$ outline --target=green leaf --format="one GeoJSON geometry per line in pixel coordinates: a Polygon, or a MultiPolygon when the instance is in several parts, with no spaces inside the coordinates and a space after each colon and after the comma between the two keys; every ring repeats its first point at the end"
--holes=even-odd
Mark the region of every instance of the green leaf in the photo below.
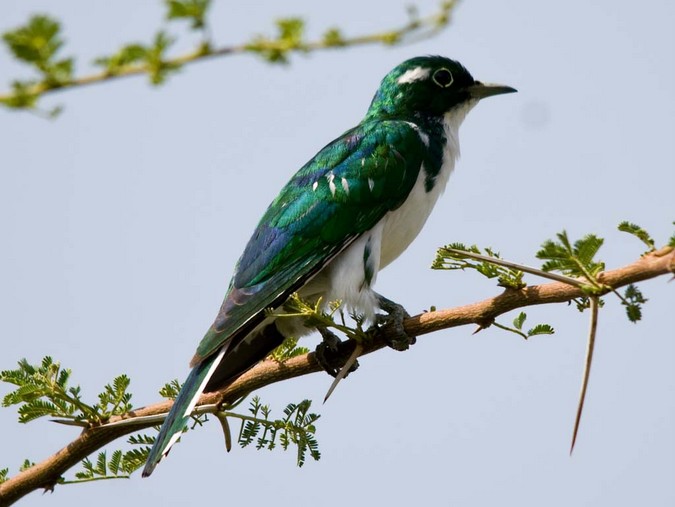
{"type": "Polygon", "coordinates": [[[15,390],[8,393],[3,400],[3,406],[18,405],[19,421],[25,423],[41,417],[49,416],[76,421],[93,424],[106,420],[112,415],[118,415],[128,412],[133,408],[130,402],[132,395],[126,391],[131,381],[126,375],[117,376],[111,384],[106,385],[103,392],[98,395],[99,402],[93,406],[83,403],[81,396],[81,387],[69,385],[72,370],[61,367],[60,363],[54,361],[50,356],[45,356],[39,366],[30,365],[26,359],[19,360],[17,369],[0,372],[0,380],[18,386],[15,390]]]}
{"type": "Polygon", "coordinates": [[[83,466],[83,471],[79,471],[75,473],[75,478],[83,480],[93,478],[94,476],[93,466],[91,462],[87,457],[81,462],[82,468],[83,466]]]}
{"type": "Polygon", "coordinates": [[[67,387],[70,376],[70,370],[61,368],[60,364],[54,362],[50,356],[45,356],[39,366],[30,365],[25,358],[19,361],[17,369],[0,372],[0,380],[17,386],[17,389],[7,394],[3,400],[3,406],[19,405],[19,422],[27,422],[45,416],[52,416],[71,419],[88,420],[95,420],[97,416],[96,409],[82,402],[79,387],[67,387]]]}
{"type": "Polygon", "coordinates": [[[521,330],[522,330],[523,323],[524,323],[526,319],[526,315],[524,312],[520,312],[518,316],[513,320],[513,325],[516,329],[521,330]]]}
{"type": "Polygon", "coordinates": [[[261,429],[261,424],[257,417],[261,408],[260,399],[258,396],[254,396],[251,401],[249,411],[256,420],[243,420],[238,439],[240,445],[244,447],[251,444],[261,429]]]}
{"type": "Polygon", "coordinates": [[[22,472],[26,470],[27,470],[35,465],[35,462],[32,461],[28,459],[25,459],[21,466],[20,465],[19,471],[22,472]]]}
{"type": "Polygon", "coordinates": [[[173,379],[172,381],[164,385],[159,391],[160,396],[166,399],[175,399],[178,395],[182,386],[177,379],[173,379]]]}
{"type": "Polygon", "coordinates": [[[210,0],[167,0],[166,3],[168,8],[167,19],[185,19],[191,21],[191,29],[203,29],[205,26],[205,20],[206,12],[210,4],[210,0]]]}
{"type": "Polygon", "coordinates": [[[133,407],[130,402],[132,395],[126,391],[130,384],[130,378],[123,374],[118,376],[113,380],[112,384],[108,384],[104,386],[104,391],[98,394],[99,402],[95,407],[100,419],[106,420],[113,415],[119,415],[131,411],[133,407]]]}
{"type": "Polygon", "coordinates": [[[527,331],[527,336],[530,337],[538,335],[551,335],[555,333],[554,328],[547,324],[539,324],[527,331]]]}
{"type": "Polygon", "coordinates": [[[151,83],[155,85],[163,84],[170,73],[180,70],[179,64],[168,61],[166,53],[175,40],[163,31],[159,31],[150,46],[137,43],[129,44],[123,47],[116,53],[111,56],[97,58],[94,63],[98,66],[102,66],[109,75],[118,75],[131,68],[142,66],[147,70],[151,83]]]}
{"type": "Polygon", "coordinates": [[[3,39],[16,58],[27,63],[33,64],[40,68],[45,66],[55,55],[64,43],[60,36],[60,23],[46,15],[34,15],[29,20],[27,24],[14,30],[8,31],[3,34],[3,39]]]}
{"type": "Polygon", "coordinates": [[[346,45],[346,43],[341,31],[337,28],[330,28],[324,33],[323,38],[323,42],[326,47],[342,47],[346,45]]]}
{"type": "Polygon", "coordinates": [[[146,58],[148,51],[146,47],[138,43],[134,43],[123,46],[117,53],[107,57],[100,57],[95,60],[94,64],[105,68],[106,72],[110,75],[116,75],[133,66],[142,63],[146,58]]]}
{"type": "MultiPolygon", "coordinates": [[[[321,459],[317,441],[314,435],[316,431],[314,422],[320,417],[316,414],[308,413],[312,401],[304,400],[298,404],[289,403],[284,410],[284,415],[283,419],[270,420],[271,412],[269,406],[261,404],[259,397],[255,396],[251,401],[250,411],[252,418],[243,418],[238,440],[242,447],[248,446],[255,440],[257,449],[264,449],[272,450],[276,448],[278,442],[285,451],[292,445],[297,446],[297,455],[296,462],[298,466],[302,466],[305,462],[307,451],[314,460],[321,459]]],[[[230,417],[239,417],[235,414],[230,414],[230,417]]]]}
{"type": "Polygon", "coordinates": [[[177,64],[166,61],[166,54],[168,49],[176,40],[163,31],[159,31],[156,35],[152,45],[147,50],[145,57],[145,62],[147,66],[150,80],[153,85],[159,85],[164,83],[170,73],[178,71],[181,67],[177,64]]]}
{"type": "Polygon", "coordinates": [[[19,423],[27,423],[38,418],[47,416],[58,417],[63,417],[69,415],[62,412],[59,409],[54,403],[40,399],[36,399],[25,403],[18,409],[19,419],[19,423]]]}
{"type": "Polygon", "coordinates": [[[304,400],[296,406],[289,405],[285,411],[287,424],[284,434],[284,441],[294,443],[297,447],[297,466],[302,467],[305,462],[308,449],[313,459],[320,460],[320,453],[318,450],[318,444],[313,435],[315,431],[313,423],[317,420],[319,416],[315,414],[307,414],[311,404],[311,400],[304,400]],[[295,417],[292,416],[295,412],[295,417]]]}
{"type": "Polygon", "coordinates": [[[304,44],[303,40],[305,28],[305,22],[300,18],[295,17],[276,19],[277,34],[276,38],[271,38],[264,36],[259,36],[253,39],[250,43],[246,44],[246,50],[257,53],[270,63],[275,63],[288,64],[288,54],[294,50],[300,50],[304,48],[304,44]]]}
{"type": "Polygon", "coordinates": [[[143,467],[150,453],[151,447],[147,446],[137,449],[131,449],[124,454],[122,470],[127,474],[130,474],[142,467],[143,467]]]}
{"type": "Polygon", "coordinates": [[[95,473],[98,475],[106,475],[106,468],[107,456],[105,451],[98,453],[98,455],[96,465],[94,469],[95,473]]]}
{"type": "Polygon", "coordinates": [[[113,452],[108,465],[108,469],[113,475],[117,475],[121,469],[122,459],[123,455],[121,450],[118,449],[113,452]]]}
{"type": "Polygon", "coordinates": [[[648,301],[634,284],[629,284],[626,288],[622,299],[622,303],[625,307],[628,320],[635,323],[642,319],[642,305],[648,301]]]}
{"type": "MultiPolygon", "coordinates": [[[[365,320],[365,316],[349,313],[356,325],[355,327],[346,325],[341,307],[341,301],[332,301],[325,305],[329,308],[329,312],[323,311],[324,305],[321,297],[315,303],[310,303],[301,299],[297,294],[292,294],[284,304],[280,311],[276,310],[267,310],[265,314],[279,318],[296,318],[301,317],[306,327],[315,328],[321,327],[335,329],[344,334],[349,338],[357,340],[367,340],[368,336],[362,327],[365,320]],[[337,323],[334,318],[335,313],[340,311],[341,323],[337,323]]],[[[302,348],[300,348],[297,354],[301,353],[302,348]]]]}
{"type": "MultiPolygon", "coordinates": [[[[58,87],[72,80],[74,62],[72,58],[56,60],[56,54],[63,45],[63,41],[60,36],[60,26],[59,22],[45,15],[33,15],[25,26],[3,33],[3,39],[16,58],[35,67],[43,76],[41,84],[45,89],[58,87]]],[[[12,107],[16,107],[17,102],[26,101],[26,94],[16,97],[16,86],[14,96],[8,100],[2,101],[12,107]]],[[[25,105],[19,107],[31,107],[25,105]]]]}
{"type": "MultiPolygon", "coordinates": [[[[675,248],[675,234],[674,234],[669,238],[668,245],[669,246],[675,248]]],[[[673,222],[673,225],[675,225],[675,222],[673,222]]]]}
{"type": "Polygon", "coordinates": [[[9,469],[7,468],[2,468],[4,469],[0,469],[0,484],[1,484],[7,480],[8,478],[9,469]]]}
{"type": "Polygon", "coordinates": [[[128,438],[127,442],[134,445],[152,445],[155,443],[156,437],[145,434],[135,434],[137,435],[132,435],[128,438]]]}
{"type": "Polygon", "coordinates": [[[276,23],[279,33],[278,39],[285,42],[294,47],[299,46],[303,38],[305,27],[305,23],[303,19],[295,17],[286,18],[278,19],[276,23]]]}
{"type": "Polygon", "coordinates": [[[655,250],[655,243],[649,233],[642,228],[636,224],[626,221],[624,221],[619,224],[618,229],[620,231],[629,233],[636,237],[640,240],[648,247],[649,251],[655,250]]]}
{"type": "Polygon", "coordinates": [[[547,240],[536,254],[537,258],[547,261],[542,266],[543,271],[558,271],[569,277],[585,277],[594,288],[598,288],[599,284],[595,279],[596,275],[605,269],[603,262],[593,260],[604,240],[590,233],[572,245],[569,240],[566,231],[557,234],[558,241],[547,240]]]}
{"type": "Polygon", "coordinates": [[[24,384],[26,385],[16,384],[20,387],[14,391],[7,394],[3,400],[3,406],[8,406],[19,403],[32,401],[41,397],[44,391],[42,387],[34,384],[24,384]]]}
{"type": "MultiPolygon", "coordinates": [[[[150,452],[150,448],[147,444],[142,446],[144,447],[131,449],[125,452],[119,449],[113,451],[108,460],[106,450],[98,453],[95,465],[88,457],[81,461],[81,465],[82,469],[75,473],[75,479],[61,482],[63,484],[68,484],[110,479],[127,479],[134,472],[144,465],[150,452]]],[[[145,435],[138,435],[134,440],[144,443],[152,438],[145,435]]],[[[132,436],[128,441],[131,442],[132,436]]]]}
{"type": "Polygon", "coordinates": [[[58,87],[72,80],[74,66],[74,62],[72,58],[66,59],[54,62],[46,68],[45,79],[46,84],[51,87],[58,87]]]}
{"type": "Polygon", "coordinates": [[[109,460],[106,451],[99,452],[95,464],[88,458],[81,461],[82,470],[75,473],[75,480],[63,481],[63,484],[67,484],[106,479],[124,479],[129,478],[130,474],[139,469],[146,461],[151,447],[146,446],[139,449],[132,449],[126,452],[119,449],[113,451],[109,460]]]}
{"type": "Polygon", "coordinates": [[[500,324],[496,321],[492,323],[497,328],[514,333],[525,339],[527,339],[533,336],[545,334],[554,334],[554,330],[553,327],[547,324],[538,324],[536,325],[525,333],[523,330],[523,326],[528,316],[524,312],[520,312],[517,317],[514,318],[513,323],[513,327],[510,327],[500,324]]]}
{"type": "Polygon", "coordinates": [[[584,266],[588,266],[590,271],[594,274],[596,274],[605,268],[603,263],[594,263],[593,260],[598,251],[603,244],[604,240],[594,235],[590,234],[575,242],[573,251],[584,266]]]}
{"type": "Polygon", "coordinates": [[[461,251],[492,257],[497,259],[501,259],[500,254],[489,247],[484,248],[484,253],[475,244],[468,247],[462,243],[457,242],[445,246],[438,249],[431,268],[441,270],[459,270],[472,269],[489,279],[497,278],[499,286],[517,290],[521,289],[527,285],[523,280],[524,273],[519,270],[498,265],[488,261],[472,259],[466,255],[462,255],[461,251]]]}
{"type": "Polygon", "coordinates": [[[297,346],[298,339],[291,337],[288,338],[279,346],[270,353],[269,357],[279,363],[283,363],[288,360],[294,357],[306,354],[310,351],[307,347],[297,346]]]}
{"type": "Polygon", "coordinates": [[[37,83],[36,81],[13,81],[11,84],[11,94],[1,99],[0,102],[8,107],[17,109],[26,108],[26,109],[35,108],[39,94],[34,92],[34,88],[37,83]]]}

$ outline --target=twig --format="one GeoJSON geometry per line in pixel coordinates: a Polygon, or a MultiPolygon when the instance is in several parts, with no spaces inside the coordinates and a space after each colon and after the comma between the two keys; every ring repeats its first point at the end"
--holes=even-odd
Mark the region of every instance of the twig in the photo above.
{"type": "Polygon", "coordinates": [[[505,260],[497,257],[487,256],[468,251],[445,247],[444,249],[455,254],[467,257],[475,260],[479,260],[535,275],[544,278],[569,284],[581,288],[588,284],[582,280],[555,273],[545,271],[525,265],[520,264],[505,260]]]}
{"type": "MultiPolygon", "coordinates": [[[[392,45],[398,43],[411,36],[416,36],[416,40],[432,37],[449,23],[450,14],[456,5],[456,0],[442,2],[437,12],[424,18],[416,18],[396,29],[366,35],[343,38],[337,43],[321,40],[291,44],[285,40],[262,40],[211,49],[207,43],[190,52],[176,57],[164,59],[162,63],[169,67],[180,67],[214,58],[246,53],[262,54],[273,51],[280,51],[286,53],[301,53],[338,48],[348,46],[360,46],[376,44],[392,45]]],[[[22,93],[28,96],[38,96],[118,79],[131,77],[151,73],[149,64],[136,64],[126,66],[115,71],[108,70],[76,78],[56,84],[46,81],[40,82],[27,87],[22,93]]],[[[0,104],[15,98],[15,93],[0,94],[0,104]]]]}

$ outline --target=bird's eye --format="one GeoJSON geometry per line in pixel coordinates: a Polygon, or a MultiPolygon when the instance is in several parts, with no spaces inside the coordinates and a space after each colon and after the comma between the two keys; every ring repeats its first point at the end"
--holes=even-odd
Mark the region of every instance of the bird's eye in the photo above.
{"type": "Polygon", "coordinates": [[[443,88],[447,88],[453,83],[454,79],[452,74],[447,68],[442,68],[435,71],[432,77],[433,81],[439,86],[443,88]]]}

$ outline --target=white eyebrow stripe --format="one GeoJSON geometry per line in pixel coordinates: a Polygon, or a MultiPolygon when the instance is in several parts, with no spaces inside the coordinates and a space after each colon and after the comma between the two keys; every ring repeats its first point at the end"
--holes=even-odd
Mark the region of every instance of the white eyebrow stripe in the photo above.
{"type": "Polygon", "coordinates": [[[397,84],[408,84],[417,81],[425,79],[430,75],[430,69],[422,67],[416,67],[409,70],[402,74],[397,80],[397,84]]]}

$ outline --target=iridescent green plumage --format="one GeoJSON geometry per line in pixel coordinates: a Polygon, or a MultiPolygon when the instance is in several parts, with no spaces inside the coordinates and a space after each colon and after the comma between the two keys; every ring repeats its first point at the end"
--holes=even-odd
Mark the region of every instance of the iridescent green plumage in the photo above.
{"type": "Polygon", "coordinates": [[[416,130],[406,121],[366,121],[327,146],[293,176],[265,213],[238,263],[230,291],[214,324],[200,344],[194,362],[210,355],[220,348],[226,339],[236,339],[239,328],[258,324],[262,320],[264,309],[278,305],[302,286],[304,282],[353,241],[375,225],[388,212],[400,206],[414,185],[426,153],[426,148],[416,130]]]}
{"type": "Polygon", "coordinates": [[[400,255],[420,231],[447,181],[458,153],[457,129],[468,110],[485,96],[516,91],[508,87],[484,85],[474,80],[460,63],[442,57],[430,56],[410,59],[392,70],[383,80],[363,121],[326,146],[293,176],[264,214],[238,262],[228,290],[218,315],[199,345],[191,364],[193,369],[161,430],[143,473],[149,475],[177,438],[201,392],[215,389],[233,380],[268,354],[288,336],[297,336],[307,332],[302,322],[292,319],[276,320],[264,311],[279,308],[294,291],[313,300],[343,300],[346,305],[373,318],[378,307],[396,318],[397,329],[402,333],[403,309],[372,290],[379,270],[400,255]]]}

